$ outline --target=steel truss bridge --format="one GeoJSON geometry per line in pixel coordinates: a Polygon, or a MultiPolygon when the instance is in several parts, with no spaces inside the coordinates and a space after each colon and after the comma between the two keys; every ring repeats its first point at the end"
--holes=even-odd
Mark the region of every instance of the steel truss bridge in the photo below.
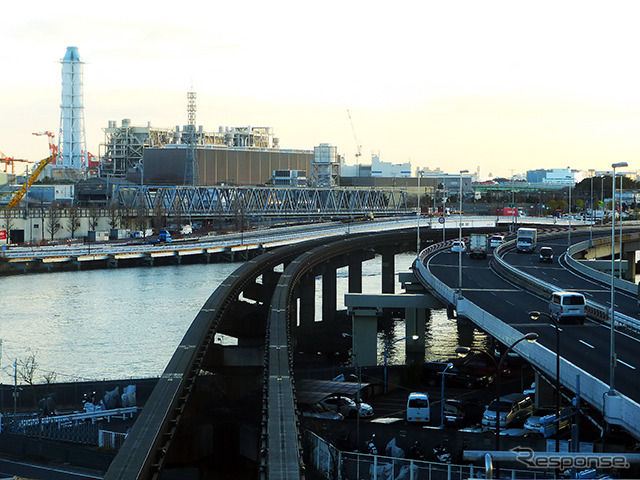
{"type": "Polygon", "coordinates": [[[399,189],[345,188],[300,188],[278,187],[224,186],[143,186],[117,186],[113,197],[120,208],[162,211],[170,216],[189,215],[193,217],[224,217],[242,215],[255,215],[270,216],[289,215],[320,216],[333,215],[354,217],[372,214],[394,215],[414,212],[407,206],[407,192],[399,189]]]}

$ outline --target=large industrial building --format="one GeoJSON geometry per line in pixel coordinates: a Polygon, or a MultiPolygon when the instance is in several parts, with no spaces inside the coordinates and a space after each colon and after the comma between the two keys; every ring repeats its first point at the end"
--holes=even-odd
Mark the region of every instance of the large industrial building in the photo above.
{"type": "MultiPolygon", "coordinates": [[[[275,170],[295,170],[310,171],[314,155],[312,151],[300,150],[267,149],[243,147],[204,146],[196,146],[197,169],[199,173],[198,185],[263,185],[271,180],[275,170]]],[[[161,148],[145,148],[143,158],[143,183],[147,185],[178,185],[185,184],[185,175],[190,149],[188,145],[168,145],[161,148]]]]}

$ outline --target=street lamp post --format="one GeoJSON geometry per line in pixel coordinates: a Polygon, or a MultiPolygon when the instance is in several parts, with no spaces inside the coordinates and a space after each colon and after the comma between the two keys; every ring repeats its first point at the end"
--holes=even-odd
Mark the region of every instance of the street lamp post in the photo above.
{"type": "Polygon", "coordinates": [[[458,298],[462,297],[462,246],[462,175],[469,172],[467,170],[461,170],[459,178],[459,248],[459,253],[458,257],[459,262],[458,269],[458,298]]]}
{"type": "Polygon", "coordinates": [[[615,348],[615,303],[614,305],[615,295],[614,281],[615,273],[615,263],[614,261],[615,253],[615,188],[616,168],[625,167],[629,166],[627,162],[612,163],[613,172],[612,181],[612,212],[611,245],[611,274],[610,297],[610,383],[609,395],[614,395],[615,389],[615,365],[616,361],[615,348]]]}
{"type": "Polygon", "coordinates": [[[419,257],[420,253],[420,219],[421,215],[420,196],[420,179],[422,175],[422,171],[418,170],[417,187],[418,185],[418,196],[417,203],[418,207],[417,218],[417,248],[416,246],[417,257],[419,257]]]}
{"type": "Polygon", "coordinates": [[[441,390],[441,421],[440,428],[443,429],[444,427],[444,415],[445,393],[445,374],[447,370],[453,367],[453,363],[447,363],[442,373],[441,390]]]}
{"type": "Polygon", "coordinates": [[[601,181],[601,195],[602,207],[601,226],[603,226],[604,220],[605,207],[604,196],[604,181],[605,175],[600,175],[601,181]]]}
{"type": "Polygon", "coordinates": [[[619,212],[620,212],[619,217],[619,259],[618,266],[619,276],[622,280],[622,262],[623,258],[622,243],[622,212],[623,212],[622,208],[622,204],[623,176],[621,172],[620,184],[619,205],[620,203],[619,212]]]}
{"type": "Polygon", "coordinates": [[[569,184],[568,205],[569,222],[568,239],[568,247],[572,246],[571,245],[571,225],[572,221],[571,206],[571,195],[572,185],[573,181],[571,176],[568,176],[569,184]]]}
{"type": "Polygon", "coordinates": [[[541,316],[545,317],[552,321],[556,331],[556,367],[555,390],[555,420],[556,424],[555,445],[556,452],[559,452],[559,434],[560,390],[560,329],[557,321],[552,315],[537,311],[529,312],[530,318],[536,322],[541,316]]]}
{"type": "Polygon", "coordinates": [[[589,169],[590,175],[591,184],[590,201],[590,205],[591,213],[589,221],[590,219],[590,247],[593,246],[593,226],[594,218],[593,195],[593,177],[595,170],[593,169],[589,169]]]}
{"type": "Polygon", "coordinates": [[[413,335],[411,336],[405,336],[392,342],[385,348],[384,353],[384,393],[387,394],[387,384],[388,386],[387,377],[388,354],[388,353],[392,345],[406,339],[410,338],[415,341],[420,337],[417,335],[413,335]]]}

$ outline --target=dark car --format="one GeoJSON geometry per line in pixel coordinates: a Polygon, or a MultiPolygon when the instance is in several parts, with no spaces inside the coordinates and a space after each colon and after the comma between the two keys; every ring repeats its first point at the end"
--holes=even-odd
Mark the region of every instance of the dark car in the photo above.
{"type": "MultiPolygon", "coordinates": [[[[491,377],[495,375],[496,371],[496,367],[500,360],[494,360],[484,355],[477,355],[472,353],[462,358],[456,359],[454,363],[456,367],[469,371],[472,375],[491,377]]],[[[511,370],[506,361],[505,361],[501,368],[501,376],[508,376],[511,374],[511,370]]]]}
{"type": "Polygon", "coordinates": [[[432,386],[439,385],[442,381],[444,371],[444,375],[445,385],[450,386],[455,386],[467,388],[482,388],[488,385],[492,380],[491,378],[483,375],[477,375],[467,369],[458,367],[454,365],[449,368],[445,371],[448,364],[444,362],[429,362],[424,364],[422,372],[422,381],[428,385],[432,386]]]}
{"type": "Polygon", "coordinates": [[[539,262],[542,263],[553,263],[553,249],[550,247],[542,247],[540,248],[539,257],[539,262]]]}
{"type": "Polygon", "coordinates": [[[444,423],[449,426],[452,426],[457,428],[464,427],[480,423],[484,412],[484,406],[480,404],[472,402],[456,399],[446,399],[444,406],[444,423]]]}

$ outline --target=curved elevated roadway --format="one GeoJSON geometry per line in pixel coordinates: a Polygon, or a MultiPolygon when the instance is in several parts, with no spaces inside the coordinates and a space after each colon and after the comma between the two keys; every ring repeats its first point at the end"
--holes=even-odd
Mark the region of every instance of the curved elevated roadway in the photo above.
{"type": "MultiPolygon", "coordinates": [[[[417,267],[430,287],[435,287],[447,301],[458,305],[458,311],[466,316],[506,344],[527,332],[535,332],[540,336],[536,345],[528,344],[516,349],[551,378],[555,378],[555,326],[544,321],[533,322],[527,313],[534,310],[548,312],[548,289],[534,288],[529,280],[518,284],[527,284],[535,293],[496,273],[491,267],[499,265],[491,255],[487,260],[473,259],[463,254],[462,300],[454,293],[458,287],[458,255],[441,250],[431,255],[423,251],[424,262],[417,267]]],[[[640,344],[638,333],[627,329],[616,332],[616,350],[618,361],[615,370],[615,390],[623,395],[605,396],[609,389],[610,330],[607,324],[587,319],[584,325],[562,325],[560,339],[561,347],[561,382],[575,392],[576,376],[580,375],[581,394],[590,403],[604,412],[610,422],[619,424],[636,436],[640,436],[640,391],[637,387],[640,359],[637,355],[640,344]]],[[[538,244],[552,246],[556,255],[553,265],[539,264],[537,254],[517,254],[508,243],[500,248],[499,252],[507,263],[511,263],[522,272],[543,282],[556,285],[558,289],[568,289],[583,292],[591,302],[608,306],[610,299],[609,286],[597,283],[562,266],[564,259],[561,254],[567,247],[567,235],[540,236],[538,244]]],[[[616,293],[616,307],[637,318],[638,307],[636,299],[622,293],[616,293]]],[[[589,238],[588,234],[572,234],[571,243],[589,238]]]]}
{"type": "MultiPolygon", "coordinates": [[[[206,359],[222,320],[236,322],[240,320],[232,313],[234,304],[247,288],[256,286],[258,277],[262,276],[263,298],[269,293],[270,304],[266,318],[251,318],[257,332],[264,330],[266,338],[264,353],[262,415],[260,446],[260,466],[261,478],[284,479],[304,478],[293,375],[290,325],[294,311],[295,287],[304,275],[323,262],[333,259],[346,258],[350,252],[380,248],[397,252],[415,249],[416,233],[414,228],[390,232],[372,233],[346,237],[328,243],[324,238],[305,243],[273,250],[244,264],[219,287],[208,300],[185,335],[143,410],[104,478],[108,480],[158,478],[166,465],[171,448],[198,376],[205,367],[206,359]],[[280,276],[273,290],[269,290],[265,278],[276,275],[280,276]],[[280,265],[286,266],[281,274],[275,273],[275,268],[280,265]]],[[[421,234],[424,241],[440,239],[442,232],[424,230],[421,234]]]]}

